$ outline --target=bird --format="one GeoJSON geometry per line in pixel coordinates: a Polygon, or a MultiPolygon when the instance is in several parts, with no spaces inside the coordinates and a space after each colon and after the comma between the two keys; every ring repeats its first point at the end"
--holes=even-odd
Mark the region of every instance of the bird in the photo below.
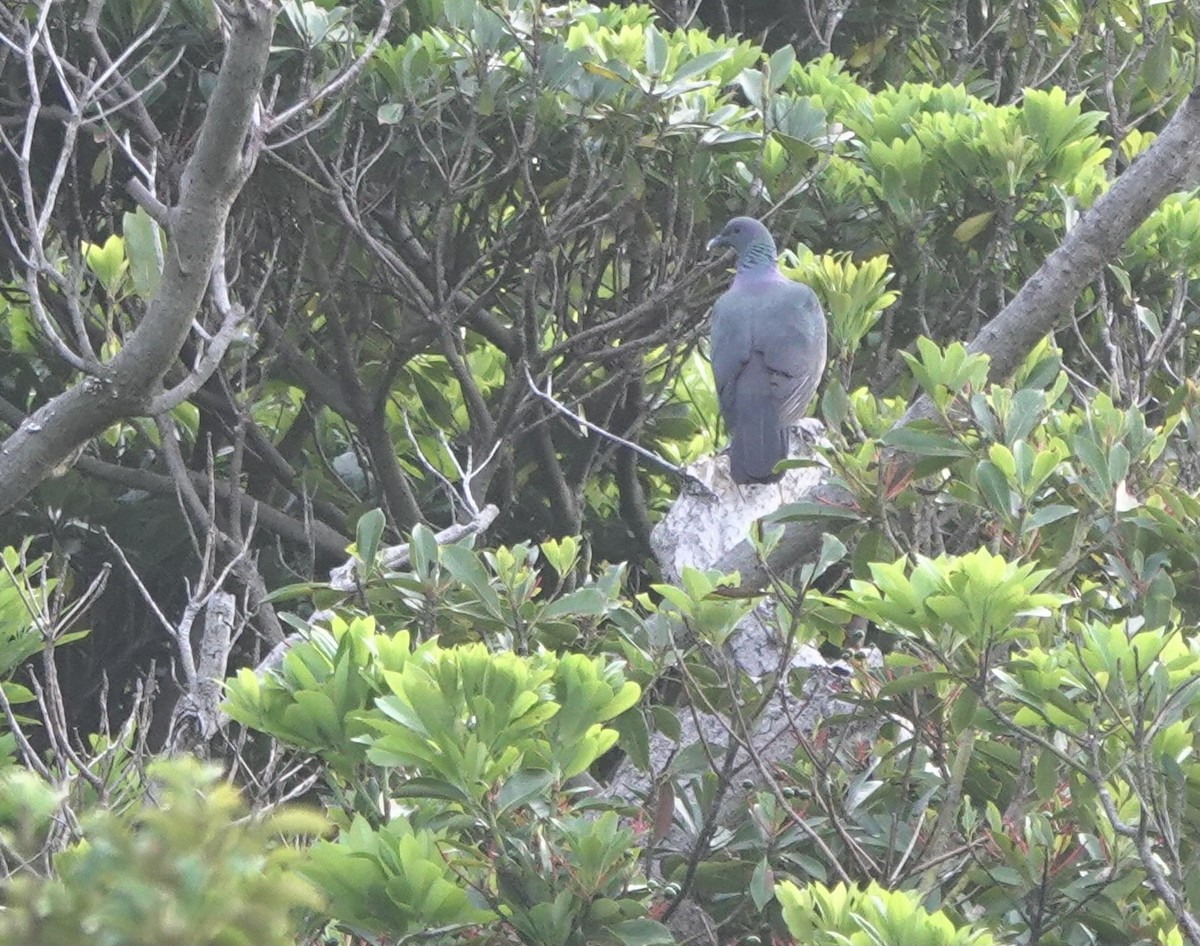
{"type": "Polygon", "coordinates": [[[826,318],[816,295],[810,287],[787,278],[778,270],[776,245],[768,229],[756,218],[741,216],[732,218],[708,244],[709,251],[728,247],[737,253],[736,273],[729,287],[713,306],[710,342],[711,359],[720,412],[731,439],[729,451],[731,477],[736,484],[774,483],[781,479],[774,466],[789,454],[789,429],[800,420],[819,383],[827,361],[826,318]]]}

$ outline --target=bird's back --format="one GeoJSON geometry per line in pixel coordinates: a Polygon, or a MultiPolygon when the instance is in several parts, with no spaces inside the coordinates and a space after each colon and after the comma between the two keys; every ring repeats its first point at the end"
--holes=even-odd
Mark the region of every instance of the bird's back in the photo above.
{"type": "Polygon", "coordinates": [[[800,419],[819,382],[826,360],[826,326],[823,312],[812,290],[775,272],[745,279],[741,274],[713,308],[712,358],[721,411],[731,436],[731,473],[736,483],[777,481],[773,468],[788,453],[788,428],[800,419]]]}

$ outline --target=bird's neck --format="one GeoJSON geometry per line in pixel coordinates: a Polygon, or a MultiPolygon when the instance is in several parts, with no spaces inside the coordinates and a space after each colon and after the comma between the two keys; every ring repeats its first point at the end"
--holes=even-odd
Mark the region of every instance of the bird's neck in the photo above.
{"type": "Polygon", "coordinates": [[[774,260],[747,266],[740,262],[736,270],[733,282],[734,286],[744,286],[782,281],[786,281],[786,277],[780,272],[774,260]]]}
{"type": "Polygon", "coordinates": [[[772,243],[765,241],[755,243],[743,250],[739,257],[736,269],[739,274],[760,271],[767,273],[776,272],[777,251],[772,243]]]}

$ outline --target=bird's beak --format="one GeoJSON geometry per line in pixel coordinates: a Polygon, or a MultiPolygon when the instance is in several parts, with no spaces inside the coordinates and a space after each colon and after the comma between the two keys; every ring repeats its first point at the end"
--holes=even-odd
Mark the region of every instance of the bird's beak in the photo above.
{"type": "Polygon", "coordinates": [[[716,249],[727,247],[728,245],[723,239],[720,234],[708,241],[707,246],[707,251],[711,252],[716,249]]]}

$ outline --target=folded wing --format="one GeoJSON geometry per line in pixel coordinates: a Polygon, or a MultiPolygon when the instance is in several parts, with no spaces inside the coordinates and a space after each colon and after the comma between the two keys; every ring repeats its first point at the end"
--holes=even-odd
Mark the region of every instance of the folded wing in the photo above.
{"type": "Polygon", "coordinates": [[[800,419],[819,382],[826,360],[825,319],[814,293],[806,286],[781,279],[762,285],[734,286],[719,300],[713,310],[712,359],[721,412],[731,436],[730,457],[732,478],[738,483],[771,482],[779,479],[773,467],[788,454],[788,428],[800,419]]]}

